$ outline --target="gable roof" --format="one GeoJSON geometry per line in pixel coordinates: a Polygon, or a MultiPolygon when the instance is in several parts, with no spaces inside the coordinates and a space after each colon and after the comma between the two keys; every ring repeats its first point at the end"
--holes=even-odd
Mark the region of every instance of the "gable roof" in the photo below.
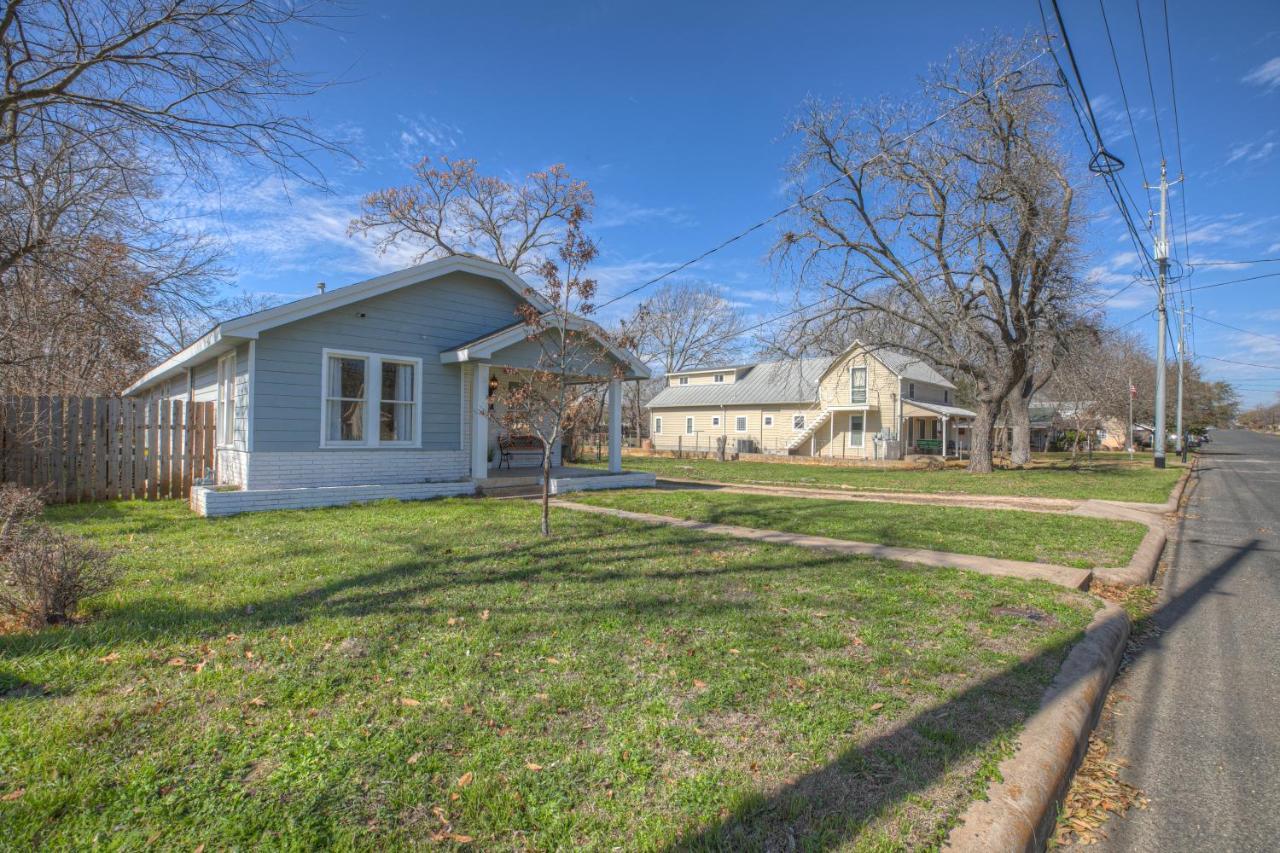
{"type": "Polygon", "coordinates": [[[125,396],[134,394],[175,376],[188,367],[234,348],[237,344],[257,338],[260,332],[455,272],[467,272],[499,281],[543,312],[554,308],[508,268],[496,263],[470,255],[452,255],[425,263],[221,322],[195,342],[155,367],[124,391],[125,396]]]}
{"type": "MultiPolygon", "coordinates": [[[[708,383],[669,386],[661,390],[647,405],[651,408],[664,408],[795,403],[816,403],[819,399],[818,389],[822,379],[831,369],[843,363],[848,353],[856,347],[862,347],[894,374],[903,379],[934,384],[944,388],[955,389],[954,385],[929,365],[914,356],[884,347],[870,347],[855,341],[842,355],[766,362],[722,368],[725,373],[734,370],[745,371],[732,383],[708,383]]],[[[707,372],[709,368],[671,372],[673,376],[707,372]]]]}
{"type": "Polygon", "coordinates": [[[750,367],[745,374],[732,383],[707,383],[663,388],[649,403],[649,407],[667,407],[801,403],[817,402],[818,396],[818,384],[837,357],[798,359],[758,363],[750,367]]]}
{"type": "MultiPolygon", "coordinates": [[[[530,325],[522,320],[468,341],[440,353],[441,363],[459,363],[473,361],[486,361],[502,350],[531,337],[530,325]]],[[[646,379],[650,377],[650,370],[636,355],[612,342],[598,324],[578,315],[566,314],[565,329],[588,334],[609,353],[620,362],[629,368],[629,373],[621,378],[628,379],[646,379]]],[[[558,330],[558,325],[549,325],[543,331],[558,330]]]]}

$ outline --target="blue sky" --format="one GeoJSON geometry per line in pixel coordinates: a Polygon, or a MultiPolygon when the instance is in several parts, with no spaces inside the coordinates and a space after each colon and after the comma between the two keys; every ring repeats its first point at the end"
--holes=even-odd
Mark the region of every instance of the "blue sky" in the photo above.
{"type": "MultiPolygon", "coordinates": [[[[607,296],[692,257],[786,204],[781,170],[793,148],[786,122],[805,97],[859,99],[910,94],[918,77],[964,39],[1040,27],[1035,2],[844,3],[370,3],[322,27],[295,31],[296,65],[320,77],[342,81],[305,102],[319,127],[350,142],[359,162],[318,160],[330,186],[326,191],[231,163],[221,165],[221,191],[185,201],[228,244],[237,287],[295,298],[312,292],[316,281],[347,284],[409,263],[406,253],[377,256],[364,239],[346,237],[346,225],[365,191],[408,181],[408,166],[422,155],[477,157],[483,171],[516,176],[559,161],[592,184],[599,203],[593,231],[604,252],[597,271],[607,296]]],[[[1280,258],[1280,4],[1260,1],[1229,4],[1169,0],[1192,261],[1280,258]]],[[[1280,371],[1214,361],[1209,356],[1280,366],[1280,282],[1280,277],[1195,292],[1195,346],[1208,375],[1236,381],[1247,403],[1269,400],[1280,386],[1280,371]]],[[[1149,179],[1159,164],[1158,122],[1174,175],[1177,168],[1161,2],[1142,0],[1156,93],[1152,106],[1133,3],[1108,0],[1107,9],[1149,179]]],[[[1087,86],[1110,147],[1129,164],[1123,175],[1136,199],[1146,198],[1097,4],[1062,3],[1087,86]]],[[[791,287],[764,260],[775,230],[766,229],[681,275],[719,285],[761,319],[792,305],[791,287]]],[[[1100,192],[1090,236],[1091,272],[1106,289],[1124,285],[1139,265],[1100,192]]],[[[1194,286],[1280,270],[1280,264],[1202,267],[1185,283],[1194,286]]],[[[1112,301],[1112,320],[1122,323],[1153,307],[1152,292],[1138,285],[1112,301]]],[[[1175,196],[1173,236],[1182,252],[1181,210],[1175,196]]],[[[1154,337],[1154,319],[1134,324],[1154,337]]]]}

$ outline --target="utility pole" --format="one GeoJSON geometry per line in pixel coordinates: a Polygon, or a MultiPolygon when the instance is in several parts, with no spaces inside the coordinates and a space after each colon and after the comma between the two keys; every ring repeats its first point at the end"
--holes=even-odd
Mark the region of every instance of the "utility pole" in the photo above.
{"type": "Polygon", "coordinates": [[[1134,454],[1133,411],[1134,399],[1136,396],[1136,387],[1130,378],[1128,382],[1128,396],[1129,408],[1128,415],[1127,448],[1131,462],[1134,454]]]}
{"type": "Polygon", "coordinates": [[[1155,242],[1154,253],[1158,266],[1158,302],[1157,306],[1158,326],[1155,403],[1155,427],[1153,439],[1153,454],[1154,468],[1166,468],[1166,447],[1167,437],[1165,421],[1166,383],[1166,359],[1165,342],[1167,335],[1166,293],[1168,273],[1168,248],[1167,207],[1169,186],[1166,163],[1162,160],[1160,183],[1160,230],[1155,242]]]}
{"type": "Polygon", "coordinates": [[[1183,377],[1185,353],[1185,307],[1179,305],[1179,333],[1177,345],[1178,366],[1176,412],[1176,427],[1177,439],[1176,450],[1180,455],[1184,448],[1183,423],[1183,377]]]}

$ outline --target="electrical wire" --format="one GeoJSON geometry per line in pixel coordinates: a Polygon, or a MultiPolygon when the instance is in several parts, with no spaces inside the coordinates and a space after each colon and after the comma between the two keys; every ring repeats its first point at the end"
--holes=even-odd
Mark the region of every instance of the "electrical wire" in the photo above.
{"type": "Polygon", "coordinates": [[[1117,52],[1106,12],[1104,0],[1099,0],[1099,7],[1116,74],[1129,127],[1132,135],[1144,186],[1147,190],[1149,207],[1152,202],[1150,194],[1150,189],[1147,185],[1147,176],[1148,172],[1142,153],[1138,135],[1126,91],[1117,52]]]}
{"type": "Polygon", "coordinates": [[[1264,339],[1275,341],[1280,341],[1280,336],[1260,333],[1229,324],[1207,317],[1193,314],[1190,316],[1195,316],[1205,321],[1228,329],[1264,339]]]}
{"type": "Polygon", "coordinates": [[[1199,285],[1188,287],[1188,291],[1192,292],[1249,282],[1267,278],[1280,277],[1280,272],[1267,273],[1249,277],[1228,280],[1209,284],[1199,285]]]}
{"type": "Polygon", "coordinates": [[[1211,355],[1203,355],[1200,357],[1224,363],[1263,369],[1280,370],[1280,365],[1268,365],[1223,358],[1211,355]]]}
{"type": "MultiPolygon", "coordinates": [[[[838,175],[809,193],[804,194],[780,210],[753,224],[693,258],[678,265],[595,306],[598,310],[630,296],[696,264],[789,213],[804,203],[848,177],[854,172],[867,166],[884,156],[883,150],[862,162],[843,171],[838,175]]],[[[917,136],[976,99],[989,88],[1008,78],[1020,73],[1049,51],[1047,47],[1017,67],[993,80],[981,89],[889,144],[888,148],[895,148],[917,136]]]]}
{"type": "Polygon", "coordinates": [[[1141,9],[1141,0],[1135,0],[1139,28],[1145,67],[1146,67],[1148,84],[1153,110],[1153,119],[1156,127],[1158,143],[1162,161],[1166,160],[1165,152],[1163,144],[1163,136],[1160,125],[1158,104],[1155,93],[1152,70],[1148,52],[1146,34],[1141,9]]]}

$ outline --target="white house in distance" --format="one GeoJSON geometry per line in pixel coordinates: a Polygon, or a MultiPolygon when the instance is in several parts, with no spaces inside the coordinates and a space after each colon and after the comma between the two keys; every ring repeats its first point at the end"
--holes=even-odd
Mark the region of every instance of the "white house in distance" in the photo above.
{"type": "MultiPolygon", "coordinates": [[[[533,381],[543,347],[517,312],[530,303],[545,313],[555,309],[507,268],[478,258],[454,255],[220,323],[195,342],[147,373],[125,393],[154,399],[216,402],[216,483],[192,487],[192,507],[201,514],[218,515],[262,509],[311,507],[385,498],[416,499],[473,493],[522,479],[540,483],[540,470],[500,471],[500,444],[511,446],[494,413],[504,383],[533,381]]],[[[653,474],[621,471],[621,381],[648,377],[648,369],[632,354],[614,345],[590,321],[570,316],[569,325],[593,340],[598,351],[570,381],[609,383],[609,470],[559,469],[553,472],[552,491],[653,485],[653,474]]],[[[541,454],[526,453],[511,464],[538,465],[541,454]]]]}
{"type": "Polygon", "coordinates": [[[954,405],[955,386],[922,360],[893,349],[856,342],[838,356],[684,370],[668,374],[665,387],[649,403],[651,436],[655,450],[715,450],[718,436],[727,437],[727,451],[875,460],[900,457],[908,452],[957,455],[967,449],[974,412],[954,405]]]}

